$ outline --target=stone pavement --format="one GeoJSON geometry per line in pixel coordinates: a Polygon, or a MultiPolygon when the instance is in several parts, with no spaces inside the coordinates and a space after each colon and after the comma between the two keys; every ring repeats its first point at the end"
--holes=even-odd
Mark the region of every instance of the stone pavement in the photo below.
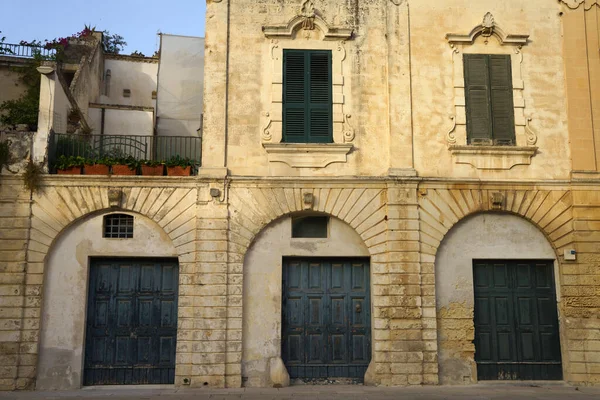
{"type": "Polygon", "coordinates": [[[529,399],[542,399],[546,400],[559,399],[600,399],[600,387],[575,387],[560,383],[544,384],[520,383],[495,383],[466,386],[445,386],[399,387],[393,388],[354,386],[330,386],[308,385],[279,389],[188,389],[159,386],[119,387],[96,387],[66,392],[0,392],[0,399],[25,400],[83,399],[88,400],[177,400],[181,399],[222,400],[244,399],[251,400],[297,400],[302,399],[319,400],[323,399],[332,400],[385,400],[408,399],[425,400],[460,399],[493,400],[508,399],[512,400],[529,399]]]}

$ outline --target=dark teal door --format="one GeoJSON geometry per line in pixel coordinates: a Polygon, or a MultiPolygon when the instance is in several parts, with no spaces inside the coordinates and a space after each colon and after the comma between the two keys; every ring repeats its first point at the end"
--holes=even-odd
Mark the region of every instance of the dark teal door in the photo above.
{"type": "Polygon", "coordinates": [[[369,264],[368,259],[300,259],[290,258],[284,260],[283,275],[282,356],[291,378],[355,378],[362,381],[371,357],[371,326],[369,264]]]}
{"type": "Polygon", "coordinates": [[[178,266],[177,260],[167,259],[138,259],[92,259],[89,284],[84,371],[84,385],[147,384],[174,384],[177,321],[178,266]]]}
{"type": "Polygon", "coordinates": [[[475,260],[474,265],[475,311],[475,343],[478,380],[562,380],[562,368],[556,300],[552,261],[499,261],[475,260]]]}

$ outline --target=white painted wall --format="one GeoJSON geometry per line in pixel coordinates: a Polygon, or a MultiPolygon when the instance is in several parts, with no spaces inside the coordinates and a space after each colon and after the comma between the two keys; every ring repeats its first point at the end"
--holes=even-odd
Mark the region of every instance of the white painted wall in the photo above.
{"type": "Polygon", "coordinates": [[[200,126],[203,107],[204,51],[204,38],[161,34],[161,52],[158,76],[157,125],[158,134],[166,136],[197,136],[197,130],[200,126]]]}
{"type": "Polygon", "coordinates": [[[158,62],[148,62],[141,59],[131,58],[133,59],[105,59],[105,77],[104,81],[105,87],[104,94],[100,96],[100,102],[104,104],[125,105],[147,107],[156,107],[156,100],[152,99],[152,92],[157,90],[158,62]],[[130,97],[123,97],[123,89],[130,89],[131,93],[130,97]],[[110,69],[110,80],[106,75],[110,69]]]}
{"type": "Polygon", "coordinates": [[[291,217],[285,217],[276,221],[267,227],[258,235],[246,254],[244,263],[243,300],[242,376],[249,377],[245,385],[249,387],[272,387],[269,366],[270,359],[281,357],[281,317],[282,295],[282,258],[286,256],[325,257],[369,257],[369,252],[361,237],[347,223],[331,217],[329,228],[329,237],[325,239],[307,239],[291,238],[291,217]]]}
{"type": "Polygon", "coordinates": [[[81,386],[82,380],[89,266],[89,258],[94,256],[145,257],[177,257],[176,251],[169,237],[157,224],[143,216],[134,214],[134,239],[106,239],[102,237],[103,215],[91,216],[80,221],[66,230],[56,241],[46,259],[39,355],[38,372],[36,390],[61,390],[76,389],[81,386]]]}
{"type": "MultiPolygon", "coordinates": [[[[138,135],[143,136],[145,135],[152,136],[154,131],[154,116],[152,111],[133,110],[121,109],[106,109],[104,123],[104,135],[138,135]]],[[[100,134],[102,131],[101,127],[102,109],[90,107],[88,113],[91,126],[93,129],[93,134],[100,134]]]]}

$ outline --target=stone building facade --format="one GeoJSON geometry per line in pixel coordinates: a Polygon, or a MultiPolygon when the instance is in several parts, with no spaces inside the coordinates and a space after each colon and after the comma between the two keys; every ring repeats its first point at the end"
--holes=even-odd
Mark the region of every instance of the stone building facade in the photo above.
{"type": "MultiPolygon", "coordinates": [[[[121,324],[117,311],[112,317],[93,302],[103,293],[101,269],[119,259],[119,271],[142,271],[151,259],[176,264],[178,285],[154,291],[176,293],[176,309],[161,310],[149,327],[158,329],[177,321],[173,384],[196,387],[284,386],[294,379],[351,377],[372,385],[471,384],[487,379],[557,379],[576,384],[597,384],[600,380],[599,187],[594,124],[600,114],[597,43],[599,3],[590,0],[479,2],[448,0],[431,4],[407,0],[286,1],[216,0],[207,3],[205,54],[203,160],[196,177],[45,176],[40,193],[25,192],[19,177],[3,174],[0,189],[0,365],[0,386],[4,389],[73,389],[115,378],[89,374],[109,351],[89,340],[107,314],[109,330],[121,324]],[[329,69],[330,141],[291,141],[287,98],[292,54],[309,54],[328,56],[329,69]],[[502,67],[509,85],[510,138],[474,136],[473,72],[467,59],[491,64],[488,80],[502,67]],[[131,239],[103,237],[108,215],[133,216],[131,239]],[[328,217],[325,235],[292,237],[305,217],[328,217]]],[[[126,346],[140,346],[137,330],[125,331],[126,346]]],[[[489,91],[507,89],[492,79],[489,91]]],[[[105,369],[131,365],[121,359],[105,369]]],[[[131,297],[141,301],[143,289],[131,297]]]]}

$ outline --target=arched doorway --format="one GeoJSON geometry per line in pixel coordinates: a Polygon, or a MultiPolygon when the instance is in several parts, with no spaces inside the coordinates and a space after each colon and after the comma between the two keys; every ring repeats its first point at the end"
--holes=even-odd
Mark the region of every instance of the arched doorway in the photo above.
{"type": "Polygon", "coordinates": [[[556,278],[558,270],[555,252],[543,233],[523,218],[511,214],[483,213],[468,217],[458,223],[447,233],[438,250],[435,263],[440,384],[470,383],[479,380],[539,380],[562,379],[562,369],[557,308],[556,278]]]}
{"type": "Polygon", "coordinates": [[[167,234],[152,220],[136,213],[118,211],[113,213],[92,214],[82,218],[64,230],[54,242],[45,260],[45,273],[37,380],[37,390],[65,390],[78,388],[85,384],[103,384],[152,383],[155,373],[164,375],[157,377],[171,382],[174,377],[177,310],[178,266],[176,249],[167,234]],[[154,370],[145,372],[135,366],[142,363],[154,370]]]}
{"type": "Polygon", "coordinates": [[[271,223],[258,234],[245,256],[243,270],[243,312],[242,377],[246,386],[270,387],[278,384],[276,375],[289,374],[291,379],[349,378],[361,381],[371,360],[371,322],[369,250],[354,229],[339,219],[324,214],[300,213],[280,218],[271,223]],[[326,222],[326,226],[319,226],[318,218],[326,222]],[[311,216],[317,219],[310,222],[311,216]]]}

